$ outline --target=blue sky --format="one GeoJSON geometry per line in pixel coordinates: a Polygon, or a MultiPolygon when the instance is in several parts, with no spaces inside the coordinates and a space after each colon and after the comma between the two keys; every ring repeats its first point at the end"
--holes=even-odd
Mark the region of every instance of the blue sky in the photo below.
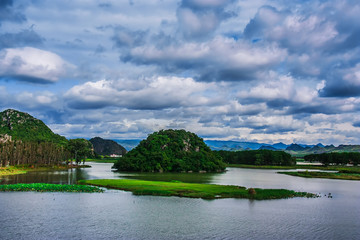
{"type": "Polygon", "coordinates": [[[0,110],[12,108],[27,112],[44,121],[54,131],[69,138],[81,137],[90,138],[96,136],[113,139],[126,139],[143,138],[154,131],[168,128],[185,129],[196,133],[206,139],[253,141],[269,143],[283,142],[288,143],[360,144],[360,2],[353,0],[315,1],[251,0],[128,0],[75,0],[1,0],[0,7],[0,110]]]}

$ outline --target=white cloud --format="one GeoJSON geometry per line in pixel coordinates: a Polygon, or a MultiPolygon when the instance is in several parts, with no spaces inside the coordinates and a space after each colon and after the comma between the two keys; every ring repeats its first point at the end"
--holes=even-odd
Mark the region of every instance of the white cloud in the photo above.
{"type": "Polygon", "coordinates": [[[60,77],[65,76],[70,68],[73,68],[74,66],[64,61],[61,57],[54,53],[30,47],[26,47],[22,48],[11,48],[3,49],[0,53],[0,75],[8,77],[13,77],[25,81],[44,83],[52,83],[58,81],[60,77]]]}
{"type": "Polygon", "coordinates": [[[281,100],[285,100],[291,102],[306,103],[310,103],[318,96],[317,89],[312,89],[306,86],[301,86],[297,85],[293,77],[289,75],[279,75],[274,72],[270,72],[269,76],[269,80],[258,84],[258,85],[246,91],[241,91],[238,96],[241,98],[248,98],[257,99],[265,101],[281,100]]]}
{"type": "Polygon", "coordinates": [[[93,108],[101,108],[109,106],[114,106],[131,109],[155,109],[176,108],[184,106],[191,106],[202,105],[210,103],[212,101],[207,97],[203,96],[203,92],[212,88],[212,85],[207,83],[198,83],[190,78],[168,77],[154,77],[156,78],[146,79],[146,84],[140,83],[140,87],[137,89],[129,89],[123,88],[125,80],[102,80],[95,82],[87,82],[81,85],[74,86],[65,94],[65,98],[67,98],[71,107],[78,108],[92,109],[93,108]]]}

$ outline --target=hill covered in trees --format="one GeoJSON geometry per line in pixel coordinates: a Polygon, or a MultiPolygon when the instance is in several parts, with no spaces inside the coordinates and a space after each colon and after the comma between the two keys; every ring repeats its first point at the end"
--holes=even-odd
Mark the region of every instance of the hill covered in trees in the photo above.
{"type": "Polygon", "coordinates": [[[88,140],[82,139],[73,139],[69,141],[64,137],[54,133],[41,120],[37,119],[26,113],[11,109],[9,109],[0,113],[0,167],[18,165],[32,165],[36,166],[41,165],[58,165],[68,161],[70,159],[74,159],[78,163],[85,158],[92,155],[92,145],[88,140]]]}
{"type": "Polygon", "coordinates": [[[262,150],[235,151],[227,151],[221,150],[216,153],[222,158],[224,162],[231,164],[236,164],[259,165],[265,165],[286,166],[296,165],[296,160],[291,155],[287,153],[282,151],[262,150]]]}
{"type": "Polygon", "coordinates": [[[11,109],[0,112],[0,135],[5,136],[11,136],[12,140],[31,141],[50,142],[55,143],[61,145],[66,145],[68,140],[64,137],[59,135],[52,132],[50,128],[45,125],[42,121],[33,117],[27,113],[25,113],[11,109]]]}
{"type": "Polygon", "coordinates": [[[99,155],[109,155],[113,154],[120,155],[125,155],[127,151],[126,150],[123,146],[120,145],[116,142],[112,140],[103,139],[99,137],[96,137],[89,140],[92,144],[94,149],[94,152],[99,155]]]}
{"type": "Polygon", "coordinates": [[[195,134],[184,130],[162,130],[149,135],[147,139],[140,142],[138,146],[127,153],[123,158],[119,159],[117,163],[114,164],[114,168],[120,171],[158,172],[186,172],[190,171],[197,172],[202,171],[213,172],[222,171],[225,169],[225,165],[219,157],[205,144],[203,140],[195,134]]]}

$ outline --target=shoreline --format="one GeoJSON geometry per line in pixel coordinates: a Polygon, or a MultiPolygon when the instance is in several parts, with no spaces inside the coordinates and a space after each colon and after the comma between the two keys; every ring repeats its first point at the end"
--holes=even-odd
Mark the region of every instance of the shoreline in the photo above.
{"type": "Polygon", "coordinates": [[[92,166],[86,165],[78,165],[70,164],[68,165],[42,166],[34,167],[36,166],[15,166],[1,167],[0,170],[0,177],[5,176],[22,174],[26,174],[27,172],[34,171],[48,171],[52,170],[55,171],[60,170],[58,171],[65,170],[76,168],[88,168],[92,166]]]}

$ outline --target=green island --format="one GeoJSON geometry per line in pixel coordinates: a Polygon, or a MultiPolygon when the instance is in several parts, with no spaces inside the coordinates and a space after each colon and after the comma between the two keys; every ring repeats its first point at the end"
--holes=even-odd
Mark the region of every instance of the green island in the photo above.
{"type": "Polygon", "coordinates": [[[309,178],[323,178],[330,179],[349,180],[360,180],[360,173],[358,172],[345,171],[333,172],[317,172],[303,171],[300,171],[296,172],[279,172],[277,173],[284,174],[294,176],[309,178]]]}
{"type": "Polygon", "coordinates": [[[233,198],[242,198],[258,200],[278,199],[298,197],[306,197],[310,198],[319,196],[315,194],[304,192],[299,192],[283,189],[271,189],[247,188],[239,186],[225,185],[205,184],[185,183],[176,181],[172,182],[135,180],[123,179],[97,179],[95,180],[80,180],[78,184],[85,184],[121,190],[130,191],[136,195],[172,196],[208,199],[233,198]]]}
{"type": "Polygon", "coordinates": [[[225,165],[220,156],[215,153],[204,143],[203,139],[199,137],[195,134],[184,130],[175,130],[169,129],[167,130],[160,130],[149,135],[146,140],[142,140],[137,147],[128,152],[127,154],[116,162],[113,167],[119,171],[144,172],[223,172],[225,169],[225,165]]]}
{"type": "Polygon", "coordinates": [[[0,191],[5,191],[3,192],[12,191],[26,191],[47,192],[84,192],[88,193],[97,192],[103,192],[103,190],[97,187],[85,185],[68,185],[58,184],[36,183],[31,183],[29,184],[14,184],[0,185],[0,191]]]}

